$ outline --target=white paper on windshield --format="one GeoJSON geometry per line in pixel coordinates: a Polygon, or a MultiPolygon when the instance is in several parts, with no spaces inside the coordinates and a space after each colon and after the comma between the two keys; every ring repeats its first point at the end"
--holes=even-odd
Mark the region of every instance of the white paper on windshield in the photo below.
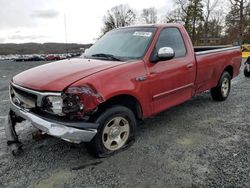
{"type": "Polygon", "coordinates": [[[133,33],[133,36],[148,37],[151,37],[152,33],[150,32],[137,31],[133,33]]]}

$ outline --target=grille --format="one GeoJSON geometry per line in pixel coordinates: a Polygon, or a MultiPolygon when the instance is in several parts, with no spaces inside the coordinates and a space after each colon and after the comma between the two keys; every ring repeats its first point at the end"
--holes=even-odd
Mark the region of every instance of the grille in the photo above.
{"type": "Polygon", "coordinates": [[[36,107],[37,96],[35,94],[29,93],[28,92],[15,87],[11,85],[10,88],[10,97],[13,103],[18,106],[22,108],[31,109],[36,107]]]}

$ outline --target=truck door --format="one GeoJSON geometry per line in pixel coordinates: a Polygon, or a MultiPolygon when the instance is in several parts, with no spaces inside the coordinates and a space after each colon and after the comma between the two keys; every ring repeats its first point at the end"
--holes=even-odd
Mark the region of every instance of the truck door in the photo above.
{"type": "Polygon", "coordinates": [[[154,110],[153,108],[154,113],[157,113],[175,105],[179,104],[191,98],[192,96],[196,73],[196,64],[195,59],[193,54],[188,51],[185,44],[181,33],[179,29],[174,27],[163,29],[160,34],[154,50],[156,54],[161,47],[171,47],[175,52],[175,56],[172,60],[160,61],[156,63],[149,63],[149,75],[150,79],[149,83],[150,93],[153,103],[154,110]]]}

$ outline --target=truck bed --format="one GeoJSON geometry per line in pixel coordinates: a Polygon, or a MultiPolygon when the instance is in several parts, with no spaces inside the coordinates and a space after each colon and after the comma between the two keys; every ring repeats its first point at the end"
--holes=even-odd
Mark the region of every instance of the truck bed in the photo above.
{"type": "Polygon", "coordinates": [[[223,50],[227,50],[233,48],[233,49],[238,48],[240,47],[238,46],[225,45],[221,46],[194,46],[194,52],[196,53],[200,52],[204,52],[214,50],[219,50],[217,51],[223,50]]]}
{"type": "Polygon", "coordinates": [[[222,73],[226,68],[230,69],[229,72],[231,71],[231,77],[233,78],[239,74],[240,65],[241,59],[241,50],[240,46],[217,46],[213,47],[194,47],[197,64],[196,90],[196,94],[197,93],[207,90],[216,86],[222,73]]]}

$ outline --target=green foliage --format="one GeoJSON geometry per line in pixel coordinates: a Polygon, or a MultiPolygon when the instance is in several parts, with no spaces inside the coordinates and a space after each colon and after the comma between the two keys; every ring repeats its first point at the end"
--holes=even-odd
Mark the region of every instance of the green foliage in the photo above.
{"type": "Polygon", "coordinates": [[[203,7],[202,0],[189,0],[188,2],[187,11],[187,15],[185,21],[185,27],[187,30],[191,35],[190,35],[193,41],[194,43],[196,39],[196,35],[201,29],[200,25],[203,20],[204,22],[203,11],[203,7]]]}
{"type": "Polygon", "coordinates": [[[226,22],[226,32],[227,38],[228,40],[233,39],[235,43],[236,41],[242,43],[246,42],[249,43],[250,41],[250,2],[247,0],[231,0],[231,5],[230,10],[226,17],[225,24],[226,22]]]}
{"type": "Polygon", "coordinates": [[[177,22],[182,23],[185,27],[191,38],[194,43],[195,43],[197,34],[201,33],[202,28],[201,24],[203,20],[204,22],[203,11],[203,5],[202,0],[177,0],[176,3],[178,6],[178,8],[174,10],[167,16],[165,21],[168,22],[177,22]]]}
{"type": "Polygon", "coordinates": [[[199,45],[199,41],[202,39],[206,44],[209,38],[221,38],[223,28],[221,22],[222,24],[222,19],[221,10],[216,7],[219,0],[175,0],[177,7],[166,16],[165,22],[169,23],[170,22],[175,22],[182,23],[185,27],[191,38],[194,44],[199,45]]]}
{"type": "MultiPolygon", "coordinates": [[[[225,12],[227,4],[224,0],[174,0],[176,8],[169,12],[163,22],[170,23],[176,22],[183,24],[185,27],[194,44],[199,45],[199,40],[205,41],[205,45],[209,45],[210,38],[215,38],[226,44],[231,44],[236,41],[246,43],[250,43],[250,0],[229,0],[230,5],[229,10],[226,14],[225,12]]],[[[104,22],[103,33],[115,28],[130,25],[134,23],[136,19],[136,13],[127,5],[119,5],[109,10],[104,18],[104,22]]],[[[157,13],[156,9],[152,7],[152,8],[143,9],[141,16],[141,21],[144,23],[157,23],[157,13]]]]}
{"type": "Polygon", "coordinates": [[[210,37],[220,37],[222,34],[223,27],[220,23],[218,19],[213,18],[213,20],[212,18],[209,22],[208,20],[207,26],[208,24],[207,31],[207,36],[210,37]]]}

